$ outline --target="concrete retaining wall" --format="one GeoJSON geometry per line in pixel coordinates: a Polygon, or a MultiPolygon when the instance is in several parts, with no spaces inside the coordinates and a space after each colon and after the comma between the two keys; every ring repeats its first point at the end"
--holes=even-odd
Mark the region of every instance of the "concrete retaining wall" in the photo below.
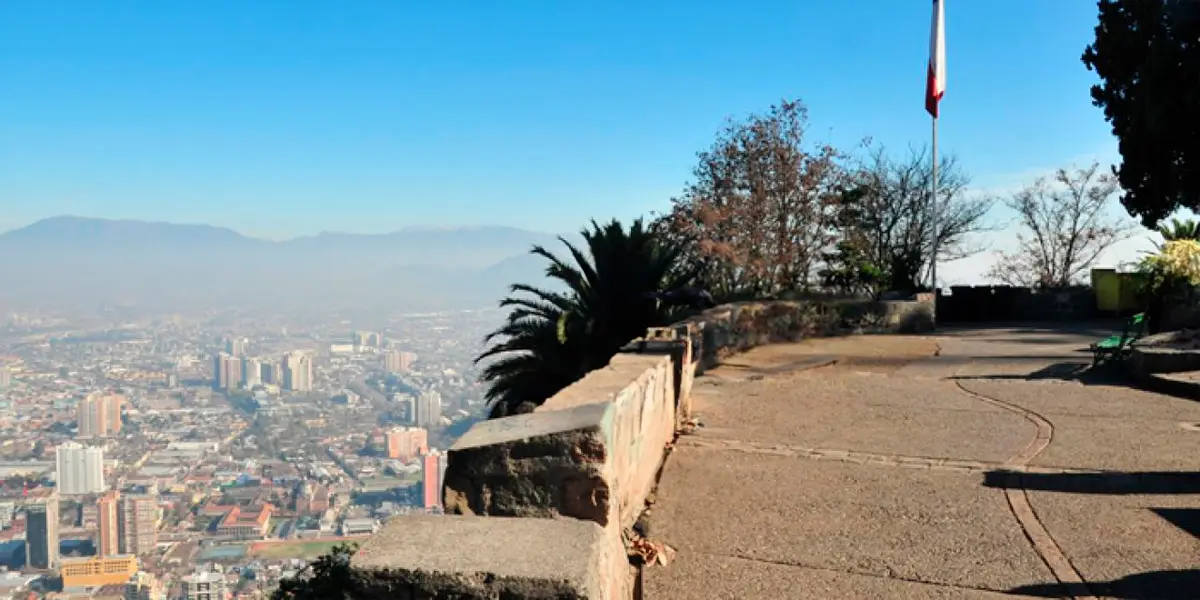
{"type": "MultiPolygon", "coordinates": [[[[354,556],[351,564],[363,598],[484,600],[493,598],[621,600],[640,597],[639,572],[626,558],[625,537],[644,509],[675,431],[690,417],[690,390],[695,376],[730,355],[759,345],[833,334],[844,328],[848,305],[782,301],[741,303],[714,308],[677,325],[649,330],[645,338],[633,341],[605,367],[594,371],[546,401],[536,412],[478,423],[450,449],[443,493],[447,516],[395,517],[354,556]]],[[[863,314],[877,309],[882,326],[896,331],[928,319],[931,298],[916,302],[854,306],[863,314]]]]}

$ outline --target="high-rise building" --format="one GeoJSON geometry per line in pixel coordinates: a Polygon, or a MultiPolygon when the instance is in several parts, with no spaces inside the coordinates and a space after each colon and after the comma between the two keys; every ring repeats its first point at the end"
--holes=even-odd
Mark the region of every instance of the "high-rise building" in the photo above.
{"type": "Polygon", "coordinates": [[[228,390],[237,388],[242,379],[242,364],[240,358],[227,353],[221,352],[214,357],[214,362],[213,366],[214,370],[213,385],[214,389],[219,389],[228,390]]]}
{"type": "Polygon", "coordinates": [[[231,356],[239,358],[245,356],[248,343],[247,338],[232,337],[226,339],[226,348],[225,352],[231,356]]]}
{"type": "Polygon", "coordinates": [[[385,351],[381,354],[384,370],[389,373],[400,373],[409,371],[413,362],[417,358],[415,353],[390,349],[385,351]]]}
{"type": "Polygon", "coordinates": [[[93,393],[81,400],[77,406],[76,411],[78,426],[78,436],[83,437],[107,437],[117,435],[121,430],[121,412],[124,402],[124,398],[117,394],[93,393]]]}
{"type": "Polygon", "coordinates": [[[226,587],[224,577],[221,573],[205,572],[182,577],[182,600],[226,600],[226,587]]]}
{"type": "Polygon", "coordinates": [[[126,495],[121,498],[118,516],[118,520],[120,535],[120,553],[139,556],[154,553],[157,540],[157,529],[159,514],[157,499],[153,496],[143,495],[126,495]]]}
{"type": "Polygon", "coordinates": [[[115,556],[120,554],[119,504],[120,494],[115,490],[111,490],[99,498],[97,502],[97,526],[98,531],[96,547],[98,556],[103,557],[115,556]]]}
{"type": "Polygon", "coordinates": [[[438,427],[441,423],[442,414],[441,397],[439,393],[435,391],[424,391],[419,395],[414,404],[415,411],[414,420],[415,424],[419,427],[427,429],[438,427]]]}
{"type": "Polygon", "coordinates": [[[362,347],[382,347],[384,340],[382,334],[376,332],[366,331],[356,331],[352,333],[352,341],[355,346],[362,347]]]}
{"type": "Polygon", "coordinates": [[[31,503],[26,506],[26,565],[34,568],[47,569],[56,567],[59,562],[59,506],[57,497],[52,496],[31,503]]]}
{"type": "Polygon", "coordinates": [[[132,576],[126,584],[124,600],[166,600],[166,593],[161,583],[153,574],[142,571],[139,571],[132,576]]]}
{"type": "Polygon", "coordinates": [[[425,429],[409,427],[392,428],[385,434],[387,454],[388,458],[399,460],[406,462],[414,459],[428,451],[428,435],[425,429]]]}
{"type": "Polygon", "coordinates": [[[11,383],[11,372],[7,366],[0,365],[0,388],[8,387],[11,383]]]}
{"type": "Polygon", "coordinates": [[[306,392],[312,390],[313,376],[311,355],[299,352],[292,352],[284,355],[282,367],[283,375],[283,387],[289,391],[306,392]]]}
{"type": "Polygon", "coordinates": [[[258,358],[243,357],[241,368],[241,381],[244,388],[249,389],[262,384],[262,367],[261,362],[258,358]]]}
{"type": "Polygon", "coordinates": [[[103,470],[104,452],[101,447],[86,447],[76,442],[65,442],[56,449],[57,469],[57,482],[59,493],[63,495],[75,495],[99,493],[106,489],[103,470]]]}
{"type": "Polygon", "coordinates": [[[260,369],[262,383],[272,385],[280,385],[282,381],[281,367],[279,363],[274,361],[262,361],[260,369]]]}
{"type": "Polygon", "coordinates": [[[422,485],[423,507],[429,509],[441,507],[447,456],[444,452],[440,452],[436,450],[431,450],[422,457],[422,485]]]}
{"type": "Polygon", "coordinates": [[[401,372],[400,361],[400,351],[389,349],[381,353],[382,369],[387,373],[397,373],[401,372]]]}

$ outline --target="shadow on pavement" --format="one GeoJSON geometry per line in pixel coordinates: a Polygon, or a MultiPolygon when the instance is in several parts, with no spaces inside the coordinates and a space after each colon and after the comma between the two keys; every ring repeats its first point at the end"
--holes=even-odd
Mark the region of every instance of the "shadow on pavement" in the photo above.
{"type": "Polygon", "coordinates": [[[1107,597],[1132,600],[1171,600],[1196,599],[1200,590],[1200,569],[1154,571],[1134,574],[1108,582],[1089,582],[1087,587],[1077,584],[1059,583],[1035,584],[1011,589],[1007,593],[1038,597],[1059,598],[1090,597],[1092,593],[1107,597]]]}
{"type": "Polygon", "coordinates": [[[970,376],[959,376],[952,378],[959,380],[1003,380],[1036,381],[1043,380],[1074,381],[1086,385],[1121,386],[1135,387],[1135,383],[1128,373],[1116,368],[1103,366],[1099,368],[1094,368],[1088,363],[1076,361],[1070,361],[1051,364],[1025,374],[993,374],[970,376]]]}
{"type": "Polygon", "coordinates": [[[1152,494],[1200,494],[1200,472],[1113,472],[1091,473],[1026,473],[998,470],[985,473],[983,483],[985,487],[1004,489],[1023,489],[1033,491],[1043,491],[1105,495],[1152,494]]]}
{"type": "MultiPolygon", "coordinates": [[[[1200,508],[1151,508],[1150,510],[1165,520],[1187,533],[1200,540],[1200,508]]],[[[1199,594],[1200,588],[1197,588],[1199,594]]]]}

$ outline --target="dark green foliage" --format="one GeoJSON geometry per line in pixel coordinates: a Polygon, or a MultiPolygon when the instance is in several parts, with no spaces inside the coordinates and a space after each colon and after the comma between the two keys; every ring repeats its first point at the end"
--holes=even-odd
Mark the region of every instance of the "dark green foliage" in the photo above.
{"type": "Polygon", "coordinates": [[[329,554],[324,555],[309,564],[293,578],[283,580],[271,596],[272,600],[351,600],[355,598],[356,581],[350,568],[350,560],[357,548],[357,544],[340,544],[332,549],[329,554]]]}
{"type": "Polygon", "coordinates": [[[1102,108],[1118,140],[1123,163],[1114,171],[1124,192],[1121,201],[1130,214],[1140,217],[1144,225],[1152,227],[1179,208],[1200,209],[1200,101],[1200,3],[1190,0],[1100,0],[1095,42],[1086,49],[1081,60],[1099,75],[1101,82],[1090,90],[1095,105],[1102,108]]]}
{"type": "Polygon", "coordinates": [[[562,286],[562,292],[520,284],[511,286],[512,295],[500,303],[511,310],[504,325],[486,337],[488,342],[497,342],[478,357],[476,362],[494,359],[482,372],[480,379],[490,385],[486,397],[492,404],[492,418],[529,411],[591,370],[604,366],[623,345],[645,333],[646,328],[668,324],[678,316],[678,311],[655,298],[655,294],[681,288],[693,282],[695,273],[679,267],[680,250],[656,236],[638,219],[627,229],[616,219],[603,226],[595,222],[581,232],[585,245],[581,249],[560,238],[571,258],[567,261],[538,245],[531,252],[548,260],[547,276],[562,286]]]}
{"type": "Polygon", "coordinates": [[[837,242],[836,250],[826,255],[827,267],[821,271],[822,281],[826,287],[838,293],[850,295],[875,295],[882,282],[886,279],[884,271],[871,262],[865,251],[858,245],[848,240],[837,242]]]}
{"type": "Polygon", "coordinates": [[[842,192],[835,221],[841,230],[840,238],[833,251],[823,254],[825,266],[820,272],[821,282],[827,288],[842,295],[865,295],[876,296],[886,281],[889,274],[871,258],[871,245],[868,234],[869,224],[863,201],[867,192],[861,187],[842,192]]]}

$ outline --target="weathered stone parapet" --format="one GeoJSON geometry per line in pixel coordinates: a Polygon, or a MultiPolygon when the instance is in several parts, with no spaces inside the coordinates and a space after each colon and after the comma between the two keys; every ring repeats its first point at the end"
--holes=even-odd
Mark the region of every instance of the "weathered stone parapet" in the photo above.
{"type": "Polygon", "coordinates": [[[545,518],[563,516],[589,520],[605,526],[618,512],[611,498],[616,478],[612,453],[616,409],[611,403],[599,402],[550,413],[533,413],[486,421],[473,427],[450,449],[443,492],[445,511],[452,514],[545,518]]]}
{"type": "Polygon", "coordinates": [[[676,325],[648,330],[645,337],[631,342],[603,368],[595,370],[546,401],[533,412],[477,423],[450,449],[442,494],[447,516],[394,518],[356,554],[351,565],[368,598],[489,600],[556,599],[628,600],[635,594],[637,580],[627,558],[622,534],[633,526],[645,508],[672,439],[690,418],[693,378],[726,357],[759,345],[828,335],[846,326],[847,304],[775,301],[741,303],[714,308],[676,325]]]}
{"type": "Polygon", "coordinates": [[[529,519],[415,515],[394,518],[360,548],[352,559],[354,596],[362,600],[471,600],[523,599],[532,600],[622,600],[631,597],[630,567],[620,536],[592,522],[572,519],[529,519]]]}
{"type": "Polygon", "coordinates": [[[619,354],[604,368],[594,371],[548,400],[534,413],[493,420],[476,425],[451,448],[443,493],[446,512],[458,514],[535,517],[566,516],[594,521],[603,526],[615,521],[628,528],[639,515],[652,488],[668,441],[672,439],[676,425],[675,369],[668,354],[619,354]]]}

